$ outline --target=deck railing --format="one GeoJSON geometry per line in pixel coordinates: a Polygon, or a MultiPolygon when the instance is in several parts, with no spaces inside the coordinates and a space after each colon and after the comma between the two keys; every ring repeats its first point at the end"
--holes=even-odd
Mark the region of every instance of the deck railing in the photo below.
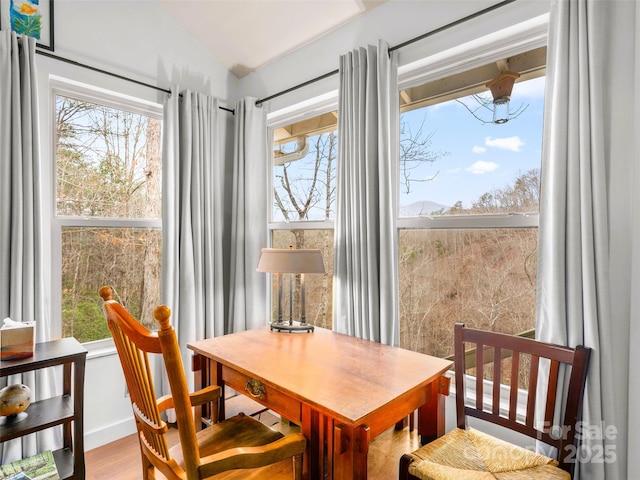
{"type": "MultiPolygon", "coordinates": [[[[465,366],[469,369],[476,367],[476,348],[473,348],[465,352],[465,366]]],[[[483,363],[488,364],[493,362],[494,353],[494,349],[487,349],[487,352],[483,356],[483,363]]],[[[516,336],[524,337],[534,339],[535,337],[535,329],[530,329],[516,334],[516,336]]],[[[504,349],[501,352],[501,357],[503,360],[512,356],[512,352],[504,349]]],[[[454,356],[453,354],[445,358],[448,360],[454,361],[454,356]]],[[[451,369],[454,369],[453,365],[451,369]]]]}

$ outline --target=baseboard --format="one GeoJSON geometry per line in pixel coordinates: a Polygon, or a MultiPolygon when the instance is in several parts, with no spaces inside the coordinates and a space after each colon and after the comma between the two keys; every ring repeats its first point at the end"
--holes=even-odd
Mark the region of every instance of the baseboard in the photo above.
{"type": "Polygon", "coordinates": [[[112,442],[124,437],[135,433],[135,423],[133,417],[117,422],[116,422],[102,428],[89,432],[85,432],[84,437],[84,446],[85,452],[112,442]]]}

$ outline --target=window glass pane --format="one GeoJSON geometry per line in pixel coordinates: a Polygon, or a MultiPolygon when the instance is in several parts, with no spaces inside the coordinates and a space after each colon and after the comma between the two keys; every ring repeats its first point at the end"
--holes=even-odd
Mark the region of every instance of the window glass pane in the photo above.
{"type": "Polygon", "coordinates": [[[518,228],[520,229],[428,230],[404,230],[400,232],[399,268],[400,288],[401,347],[441,357],[453,355],[453,325],[459,321],[471,327],[503,332],[519,333],[535,328],[535,293],[538,228],[518,228]]]}
{"type": "Polygon", "coordinates": [[[96,97],[104,97],[104,101],[86,101],[87,88],[82,87],[77,95],[56,93],[54,130],[56,171],[55,212],[53,222],[61,236],[55,238],[54,263],[61,265],[61,271],[54,273],[54,288],[59,289],[60,307],[58,320],[63,337],[72,336],[82,342],[91,342],[111,337],[103,316],[98,289],[109,284],[116,291],[116,298],[135,317],[152,329],[157,329],[151,312],[160,302],[162,173],[161,150],[161,122],[158,108],[135,104],[129,98],[121,108],[121,98],[100,92],[96,97]]]}
{"type": "Polygon", "coordinates": [[[147,322],[146,327],[153,330],[157,329],[152,313],[154,308],[160,304],[161,294],[160,289],[162,233],[160,229],[128,228],[109,228],[65,227],[62,231],[62,288],[63,306],[62,311],[63,337],[73,336],[81,342],[93,341],[111,337],[102,312],[102,300],[97,293],[100,287],[108,284],[114,288],[117,300],[136,318],[143,322],[147,322]]]}
{"type": "Polygon", "coordinates": [[[335,174],[337,154],[337,113],[329,113],[291,125],[276,129],[274,133],[274,160],[273,177],[274,195],[273,222],[334,219],[335,199],[335,174]]]}
{"type": "MultiPolygon", "coordinates": [[[[272,248],[287,248],[291,246],[298,249],[302,248],[309,249],[321,249],[325,267],[325,274],[310,274],[305,276],[306,296],[306,317],[309,324],[319,327],[332,329],[333,256],[333,230],[273,230],[272,235],[272,248]]],[[[293,318],[295,322],[300,319],[300,280],[299,275],[294,279],[293,300],[293,318]]],[[[288,321],[289,305],[289,279],[286,274],[284,279],[283,311],[286,321],[288,321]]],[[[272,283],[272,319],[277,319],[277,308],[278,304],[276,276],[270,279],[272,283]]]]}
{"type": "Polygon", "coordinates": [[[541,159],[544,77],[533,79],[514,84],[511,100],[512,119],[502,124],[492,124],[491,97],[489,93],[468,96],[401,113],[400,217],[445,214],[519,213],[538,211],[539,173],[541,159]]]}
{"type": "Polygon", "coordinates": [[[161,121],[144,115],[57,95],[56,100],[56,214],[61,216],[146,218],[161,218],[161,152],[160,147],[161,121]]]}

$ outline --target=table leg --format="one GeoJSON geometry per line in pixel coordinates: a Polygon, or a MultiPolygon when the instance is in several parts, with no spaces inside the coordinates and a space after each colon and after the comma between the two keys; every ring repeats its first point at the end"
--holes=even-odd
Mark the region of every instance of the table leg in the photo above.
{"type": "Polygon", "coordinates": [[[439,377],[432,382],[427,388],[429,389],[427,400],[419,409],[418,422],[418,430],[421,440],[422,445],[430,442],[445,434],[445,395],[448,395],[449,377],[439,377]]]}
{"type": "Polygon", "coordinates": [[[341,424],[334,425],[333,466],[333,480],[367,480],[367,461],[370,439],[370,432],[369,427],[363,425],[358,427],[351,427],[341,424]]]}
{"type": "MultiPolygon", "coordinates": [[[[208,363],[207,359],[197,353],[192,356],[191,368],[194,375],[194,390],[196,391],[205,387],[205,373],[208,363]]],[[[194,421],[196,430],[198,431],[202,430],[203,426],[202,420],[206,415],[206,406],[200,405],[194,406],[194,421]]]]}
{"type": "Polygon", "coordinates": [[[221,397],[216,405],[199,405],[194,407],[194,417],[196,430],[200,430],[207,425],[214,423],[225,418],[224,415],[224,386],[222,380],[220,364],[199,354],[192,355],[192,370],[194,374],[194,391],[213,385],[217,385],[221,387],[221,397]]]}
{"type": "Polygon", "coordinates": [[[307,440],[307,446],[304,457],[303,466],[303,478],[311,480],[324,480],[331,477],[326,477],[327,465],[325,451],[327,440],[327,418],[315,410],[306,405],[302,405],[302,413],[301,432],[307,440]]]}

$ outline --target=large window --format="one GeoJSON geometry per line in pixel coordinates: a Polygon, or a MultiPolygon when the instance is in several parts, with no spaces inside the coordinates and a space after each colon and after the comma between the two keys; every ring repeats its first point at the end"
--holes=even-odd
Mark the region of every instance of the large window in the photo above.
{"type": "MultiPolygon", "coordinates": [[[[335,176],[338,146],[337,129],[337,111],[332,111],[289,123],[273,127],[273,201],[270,226],[272,247],[277,248],[312,248],[322,250],[326,273],[322,275],[307,275],[305,279],[306,285],[306,321],[317,327],[332,328],[333,226],[335,207],[335,176]]],[[[294,317],[299,318],[300,277],[296,276],[294,288],[294,317]]],[[[283,297],[283,311],[288,311],[289,295],[283,297]]],[[[275,309],[278,300],[274,297],[272,303],[275,309]]],[[[271,290],[275,296],[277,288],[271,290]]],[[[274,309],[272,319],[277,315],[274,309]]]]}
{"type": "Polygon", "coordinates": [[[54,130],[55,146],[55,209],[53,217],[54,242],[53,247],[54,279],[54,298],[60,299],[61,336],[74,336],[83,343],[111,338],[102,313],[98,289],[104,285],[112,285],[118,300],[137,318],[150,323],[152,308],[160,302],[161,254],[161,107],[106,93],[55,81],[53,91],[55,106],[54,130]]]}
{"type": "MultiPolygon", "coordinates": [[[[401,347],[438,356],[450,356],[453,352],[453,324],[457,322],[488,330],[522,334],[535,329],[535,293],[544,85],[544,65],[539,65],[514,86],[511,101],[511,117],[506,123],[493,123],[491,93],[476,92],[473,85],[441,101],[424,97],[414,105],[405,101],[401,115],[401,141],[399,239],[399,274],[401,347]]],[[[416,91],[434,91],[436,85],[416,87],[416,91]]]]}
{"type": "MultiPolygon", "coordinates": [[[[490,330],[529,335],[535,327],[535,293],[544,83],[546,48],[537,47],[516,55],[473,66],[426,82],[414,81],[399,91],[400,114],[398,243],[399,261],[400,341],[403,348],[439,356],[452,355],[453,324],[457,322],[490,330]],[[486,85],[506,67],[522,72],[514,85],[506,122],[494,123],[492,97],[486,85]]],[[[319,248],[323,251],[328,272],[326,276],[309,276],[307,294],[308,322],[331,329],[332,294],[333,232],[338,111],[326,112],[273,123],[273,154],[271,240],[274,247],[319,248]]]]}

